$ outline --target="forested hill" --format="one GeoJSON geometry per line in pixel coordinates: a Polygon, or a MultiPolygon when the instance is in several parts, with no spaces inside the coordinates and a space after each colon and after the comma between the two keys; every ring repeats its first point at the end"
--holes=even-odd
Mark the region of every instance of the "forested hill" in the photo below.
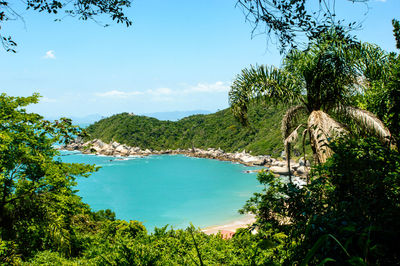
{"type": "Polygon", "coordinates": [[[175,122],[169,121],[161,121],[157,119],[144,116],[139,116],[127,113],[118,114],[101,120],[89,126],[87,129],[91,139],[97,138],[106,142],[115,141],[131,146],[135,146],[145,149],[153,149],[157,150],[174,149],[180,148],[185,149],[194,147],[203,149],[208,148],[220,148],[227,152],[232,152],[240,150],[252,151],[252,154],[262,154],[279,155],[283,148],[280,130],[282,116],[285,110],[281,107],[273,106],[254,106],[249,112],[250,127],[243,127],[240,123],[236,121],[230,109],[229,108],[212,114],[204,115],[194,115],[187,117],[175,122]]]}

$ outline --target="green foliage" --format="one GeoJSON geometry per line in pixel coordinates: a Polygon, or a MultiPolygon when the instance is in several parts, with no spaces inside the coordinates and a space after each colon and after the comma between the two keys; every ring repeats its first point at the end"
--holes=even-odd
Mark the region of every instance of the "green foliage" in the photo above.
{"type": "MultiPolygon", "coordinates": [[[[392,141],[394,144],[399,143],[400,139],[400,62],[400,55],[393,53],[387,53],[378,47],[370,44],[363,44],[368,49],[365,49],[365,53],[360,61],[363,62],[363,73],[367,81],[362,97],[359,98],[359,105],[376,114],[388,127],[392,135],[392,141]]],[[[396,41],[399,37],[398,24],[395,20],[393,22],[396,41]]]]}
{"type": "MultiPolygon", "coordinates": [[[[0,99],[0,193],[0,263],[7,264],[46,265],[159,265],[264,264],[273,262],[275,246],[271,246],[264,235],[253,235],[247,230],[243,230],[230,240],[223,240],[220,235],[208,236],[192,226],[184,230],[173,230],[166,227],[154,229],[154,233],[149,234],[141,222],[116,220],[113,212],[109,210],[94,212],[73,191],[78,176],[86,177],[97,168],[93,166],[81,164],[69,164],[61,162],[54,144],[67,142],[71,139],[84,133],[80,128],[74,127],[68,119],[62,119],[53,123],[44,120],[37,114],[28,113],[23,107],[38,101],[38,95],[27,97],[11,97],[1,94],[0,99]]],[[[208,123],[212,127],[220,123],[228,111],[226,110],[212,116],[215,120],[197,116],[181,121],[195,128],[208,123]]],[[[167,125],[164,129],[174,131],[169,126],[172,122],[161,122],[154,119],[146,118],[161,126],[167,125]]],[[[254,116],[260,121],[263,114],[254,113],[254,116]]]]}
{"type": "Polygon", "coordinates": [[[153,149],[158,150],[175,149],[179,148],[184,149],[188,149],[193,147],[206,149],[207,148],[220,148],[228,152],[234,152],[240,150],[252,151],[253,154],[270,154],[275,156],[279,155],[283,148],[279,128],[275,127],[279,122],[284,110],[279,106],[261,106],[263,105],[250,108],[249,118],[252,122],[252,127],[244,127],[234,119],[230,109],[226,109],[213,114],[205,115],[195,115],[184,118],[176,122],[166,121],[160,121],[154,118],[133,115],[126,113],[119,114],[101,120],[88,127],[87,131],[92,139],[97,138],[110,143],[112,140],[132,146],[137,146],[143,149],[153,149]]]}
{"type": "MultiPolygon", "coordinates": [[[[359,26],[355,21],[350,21],[350,23],[337,19],[336,8],[336,1],[318,1],[319,5],[313,8],[313,4],[317,1],[299,0],[275,0],[271,1],[265,0],[237,0],[237,4],[243,11],[246,16],[246,20],[250,22],[253,27],[253,34],[265,33],[270,37],[273,33],[278,41],[282,53],[288,48],[292,48],[297,46],[302,43],[305,36],[310,40],[316,38],[331,28],[335,28],[339,31],[346,32],[353,30],[359,26]]],[[[362,2],[366,3],[370,0],[348,0],[354,4],[362,2]]]]}
{"type": "Polygon", "coordinates": [[[29,256],[30,250],[51,246],[67,254],[72,254],[74,246],[74,236],[71,231],[71,218],[74,212],[88,211],[88,207],[84,205],[74,193],[73,188],[76,184],[75,179],[79,176],[88,176],[88,173],[96,170],[95,166],[80,164],[66,164],[57,159],[58,151],[52,146],[56,143],[67,142],[77,135],[82,133],[81,129],[72,126],[70,119],[62,119],[53,123],[42,119],[39,115],[27,112],[23,107],[38,101],[38,94],[30,97],[11,97],[1,94],[0,99],[0,229],[1,239],[5,241],[14,241],[16,253],[29,256]]]}
{"type": "MultiPolygon", "coordinates": [[[[231,240],[225,240],[219,235],[208,236],[192,226],[184,230],[167,229],[167,226],[160,228],[155,228],[154,233],[148,235],[145,231],[139,230],[139,234],[132,235],[129,228],[144,228],[138,222],[112,221],[104,221],[99,224],[96,234],[86,232],[86,236],[90,238],[90,245],[84,246],[81,257],[73,257],[67,258],[58,252],[44,251],[36,253],[34,257],[27,261],[27,265],[49,265],[53,264],[72,265],[80,264],[91,265],[213,265],[258,265],[273,264],[278,255],[280,246],[273,245],[271,241],[266,238],[266,234],[252,235],[248,229],[240,229],[231,240]]],[[[274,234],[275,239],[283,239],[282,234],[274,234]]]]}
{"type": "Polygon", "coordinates": [[[266,185],[263,193],[256,193],[247,203],[242,211],[250,211],[257,214],[257,224],[262,231],[273,230],[285,234],[283,249],[288,250],[288,255],[285,260],[285,264],[315,264],[335,261],[338,265],[362,265],[366,264],[381,265],[394,265],[398,263],[400,254],[397,245],[400,234],[400,222],[398,218],[400,214],[400,153],[382,145],[378,140],[371,138],[363,139],[342,139],[330,145],[335,153],[326,163],[315,167],[311,174],[312,183],[301,188],[278,180],[265,171],[259,175],[260,183],[266,185]]]}
{"type": "MultiPolygon", "coordinates": [[[[335,28],[331,28],[313,40],[305,50],[291,49],[284,59],[282,68],[259,66],[252,66],[248,69],[243,69],[233,82],[229,97],[231,108],[234,115],[242,124],[248,124],[248,108],[253,104],[283,104],[288,109],[282,120],[282,134],[289,167],[291,152],[291,147],[297,144],[299,134],[298,130],[302,130],[302,144],[307,136],[314,155],[314,162],[325,162],[326,158],[332,153],[328,146],[328,140],[342,134],[348,133],[343,122],[357,125],[361,131],[380,136],[384,143],[391,134],[384,125],[373,114],[354,107],[354,98],[358,93],[360,85],[357,80],[360,75],[360,56],[368,46],[362,46],[335,28]]],[[[363,72],[367,72],[369,64],[364,64],[363,72]]]]}
{"type": "Polygon", "coordinates": [[[393,30],[396,41],[396,45],[397,49],[400,49],[400,22],[398,20],[394,19],[392,20],[392,24],[394,28],[393,30]]]}

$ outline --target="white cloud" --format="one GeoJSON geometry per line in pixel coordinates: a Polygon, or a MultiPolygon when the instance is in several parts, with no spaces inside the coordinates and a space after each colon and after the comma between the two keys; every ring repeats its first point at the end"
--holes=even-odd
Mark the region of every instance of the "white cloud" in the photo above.
{"type": "Polygon", "coordinates": [[[226,84],[227,83],[220,81],[218,81],[214,83],[199,83],[195,86],[193,86],[189,88],[184,90],[185,93],[211,93],[228,92],[230,88],[230,85],[226,84]]]}
{"type": "Polygon", "coordinates": [[[177,98],[185,98],[189,94],[204,94],[223,93],[227,93],[231,87],[226,82],[218,81],[214,83],[199,83],[195,86],[190,86],[186,85],[184,89],[180,90],[173,90],[169,88],[165,87],[153,89],[149,89],[144,91],[130,91],[112,90],[104,92],[95,93],[95,96],[99,97],[120,98],[127,98],[140,95],[145,97],[146,96],[151,100],[159,102],[164,101],[172,101],[177,98]]]}
{"type": "Polygon", "coordinates": [[[101,93],[95,93],[96,96],[103,97],[107,97],[122,98],[126,98],[132,96],[145,94],[143,92],[137,91],[133,91],[127,92],[116,90],[112,90],[110,91],[109,91],[101,93]]]}
{"type": "Polygon", "coordinates": [[[45,55],[42,57],[45,59],[56,59],[55,52],[54,50],[51,50],[47,51],[45,55]]]}

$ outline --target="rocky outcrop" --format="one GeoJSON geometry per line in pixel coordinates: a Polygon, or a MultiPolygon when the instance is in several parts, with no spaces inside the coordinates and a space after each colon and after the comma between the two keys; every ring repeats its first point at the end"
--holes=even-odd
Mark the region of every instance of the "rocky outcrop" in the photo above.
{"type": "MultiPolygon", "coordinates": [[[[289,175],[289,171],[288,167],[275,166],[271,166],[269,169],[274,173],[280,175],[289,175]]],[[[291,174],[295,173],[294,172],[292,168],[291,169],[291,174]]]]}
{"type": "MultiPolygon", "coordinates": [[[[91,154],[113,156],[146,156],[154,154],[182,154],[193,157],[208,158],[235,162],[250,166],[266,166],[276,174],[283,175],[288,175],[287,162],[275,159],[268,155],[254,156],[248,153],[244,149],[242,152],[230,153],[226,153],[221,149],[208,148],[207,150],[196,148],[189,149],[163,150],[153,150],[147,149],[143,150],[139,147],[132,147],[114,141],[108,144],[98,139],[95,139],[84,143],[78,140],[72,142],[65,146],[62,146],[61,149],[70,150],[78,150],[85,154],[91,154]]],[[[291,170],[292,174],[305,175],[307,172],[307,164],[304,160],[297,163],[291,160],[291,170]]]]}

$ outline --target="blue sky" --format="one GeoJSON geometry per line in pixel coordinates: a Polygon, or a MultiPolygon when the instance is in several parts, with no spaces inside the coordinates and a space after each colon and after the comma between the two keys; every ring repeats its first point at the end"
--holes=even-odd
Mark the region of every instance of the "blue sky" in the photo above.
{"type": "MultiPolygon", "coordinates": [[[[109,115],[122,112],[144,113],[170,111],[195,110],[200,109],[214,111],[228,107],[228,93],[230,84],[240,70],[252,64],[265,64],[279,66],[281,58],[273,43],[266,44],[266,36],[251,37],[251,26],[246,22],[241,10],[235,7],[235,0],[210,0],[194,1],[172,0],[136,0],[126,12],[133,21],[133,26],[128,28],[114,23],[105,28],[91,21],[84,22],[66,16],[62,22],[53,22],[55,17],[23,10],[18,1],[14,7],[23,15],[24,21],[10,21],[2,26],[3,33],[10,33],[18,43],[18,53],[13,54],[0,51],[1,91],[11,95],[27,96],[37,91],[43,96],[40,103],[29,109],[47,116],[83,116],[91,114],[109,115]]],[[[338,14],[344,18],[351,19],[363,18],[363,28],[355,33],[362,41],[374,42],[389,51],[395,51],[395,43],[392,34],[391,20],[395,18],[400,19],[400,0],[370,0],[369,10],[363,5],[354,6],[346,2],[343,6],[338,6],[338,14]]]]}

